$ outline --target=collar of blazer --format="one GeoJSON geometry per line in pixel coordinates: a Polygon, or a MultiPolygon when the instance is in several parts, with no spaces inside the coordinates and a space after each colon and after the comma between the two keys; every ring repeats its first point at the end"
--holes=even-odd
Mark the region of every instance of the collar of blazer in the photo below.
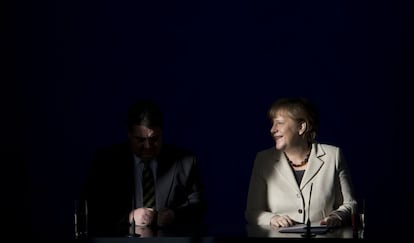
{"type": "Polygon", "coordinates": [[[320,144],[314,143],[312,147],[307,166],[299,188],[297,184],[292,170],[285,156],[281,156],[284,154],[282,152],[275,149],[274,152],[274,157],[277,162],[275,163],[274,167],[282,177],[284,177],[287,182],[296,190],[302,190],[306,185],[310,183],[320,170],[325,162],[324,163],[323,156],[326,154],[323,148],[320,144]]]}

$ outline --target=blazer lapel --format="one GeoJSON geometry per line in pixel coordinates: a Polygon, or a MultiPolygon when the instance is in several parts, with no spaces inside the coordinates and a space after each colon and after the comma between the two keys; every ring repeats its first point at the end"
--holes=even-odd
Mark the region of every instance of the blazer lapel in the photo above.
{"type": "Polygon", "coordinates": [[[276,160],[274,167],[281,177],[283,177],[290,187],[292,187],[295,191],[299,192],[299,188],[298,186],[294,175],[292,169],[289,164],[285,156],[279,151],[275,149],[272,155],[274,160],[276,160]]]}
{"type": "Polygon", "coordinates": [[[312,179],[318,172],[321,168],[323,166],[324,162],[320,157],[324,155],[325,153],[321,148],[320,146],[314,143],[312,146],[312,150],[309,159],[309,161],[307,169],[306,169],[300,185],[300,189],[302,190],[312,179]]]}

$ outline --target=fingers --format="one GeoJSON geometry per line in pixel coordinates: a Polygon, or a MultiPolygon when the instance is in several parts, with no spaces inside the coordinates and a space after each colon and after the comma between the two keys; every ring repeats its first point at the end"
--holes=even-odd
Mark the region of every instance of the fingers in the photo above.
{"type": "Polygon", "coordinates": [[[341,219],[336,216],[332,216],[334,215],[330,216],[329,216],[323,219],[320,223],[322,225],[326,225],[328,227],[335,228],[333,227],[338,227],[342,225],[342,223],[341,219]]]}
{"type": "Polygon", "coordinates": [[[175,216],[175,215],[174,211],[166,208],[159,210],[157,217],[158,219],[158,224],[159,226],[163,226],[168,225],[173,223],[175,216]]]}
{"type": "Polygon", "coordinates": [[[271,221],[271,224],[277,227],[288,227],[294,225],[295,223],[289,216],[285,215],[281,216],[277,215],[278,216],[273,217],[271,221]]]}
{"type": "Polygon", "coordinates": [[[148,226],[152,224],[154,220],[156,212],[154,209],[150,208],[138,208],[140,209],[136,209],[133,211],[133,215],[136,225],[143,226],[148,226]]]}
{"type": "Polygon", "coordinates": [[[142,224],[146,226],[150,225],[152,224],[154,220],[155,210],[152,208],[145,208],[145,210],[144,214],[142,218],[143,218],[142,224]]]}

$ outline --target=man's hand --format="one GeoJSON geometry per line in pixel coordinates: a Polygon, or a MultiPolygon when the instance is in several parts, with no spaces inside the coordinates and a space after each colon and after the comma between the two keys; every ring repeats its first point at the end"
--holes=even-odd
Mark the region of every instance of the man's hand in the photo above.
{"type": "Polygon", "coordinates": [[[175,218],[175,214],[173,210],[167,208],[163,208],[158,211],[158,217],[157,217],[158,222],[157,222],[159,226],[164,226],[169,225],[173,223],[175,218]]]}
{"type": "Polygon", "coordinates": [[[152,224],[156,218],[156,211],[152,208],[139,208],[134,210],[130,213],[129,220],[131,223],[132,221],[132,217],[134,218],[136,227],[137,226],[148,226],[152,224]]]}

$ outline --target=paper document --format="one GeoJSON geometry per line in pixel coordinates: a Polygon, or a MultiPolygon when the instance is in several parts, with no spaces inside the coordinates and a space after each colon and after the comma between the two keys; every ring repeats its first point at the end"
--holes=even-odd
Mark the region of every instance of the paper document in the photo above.
{"type": "MultiPolygon", "coordinates": [[[[307,227],[306,224],[298,224],[290,227],[282,228],[279,229],[279,232],[284,233],[304,233],[307,231],[307,227]]],[[[320,234],[324,234],[324,233],[328,232],[329,228],[325,225],[311,225],[311,228],[310,226],[311,233],[320,234]]]]}

